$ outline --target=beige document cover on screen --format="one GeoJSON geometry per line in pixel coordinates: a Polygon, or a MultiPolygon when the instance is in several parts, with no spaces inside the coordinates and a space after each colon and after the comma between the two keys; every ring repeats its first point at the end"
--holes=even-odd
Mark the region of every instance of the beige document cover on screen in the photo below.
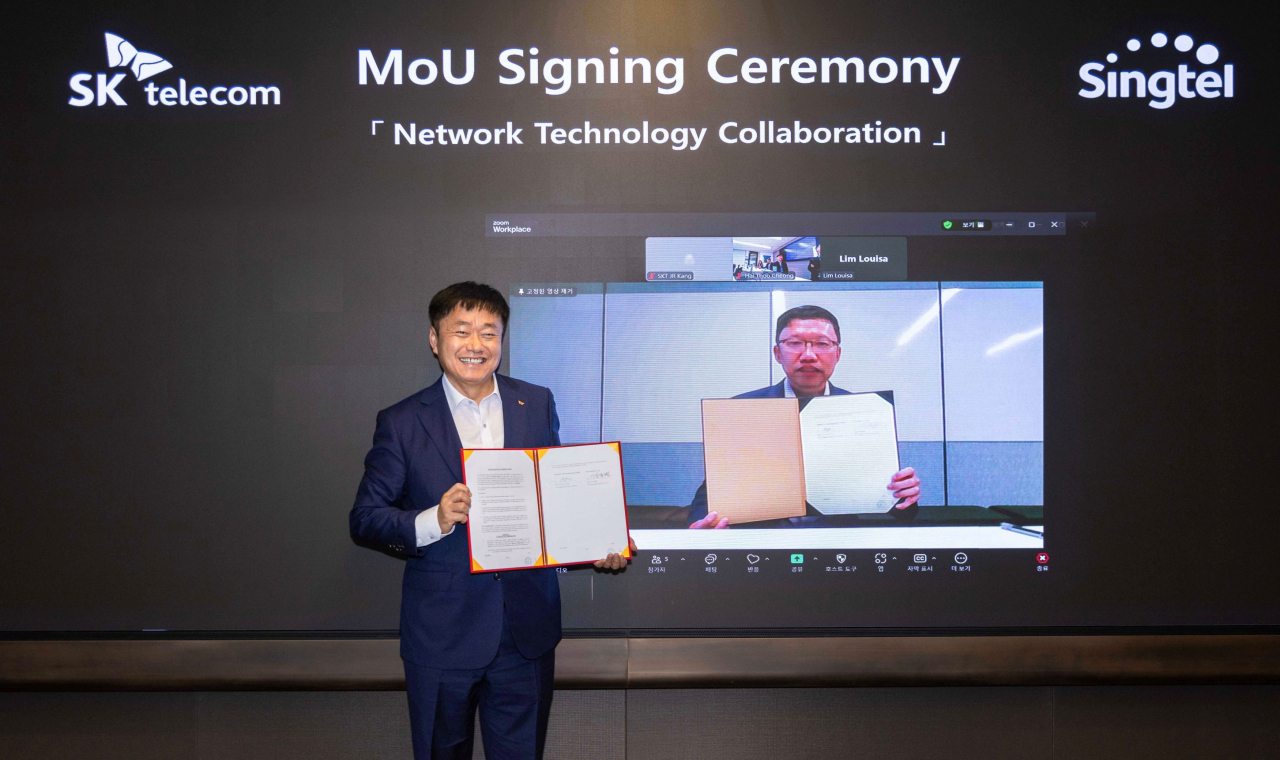
{"type": "Polygon", "coordinates": [[[805,485],[798,400],[794,398],[752,399],[707,399],[702,401],[704,454],[708,510],[728,518],[732,524],[805,515],[805,485]]]}

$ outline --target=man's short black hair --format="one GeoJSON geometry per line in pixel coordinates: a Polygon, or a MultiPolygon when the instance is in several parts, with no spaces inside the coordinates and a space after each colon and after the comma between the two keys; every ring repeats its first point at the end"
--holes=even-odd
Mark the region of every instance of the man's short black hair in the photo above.
{"type": "Polygon", "coordinates": [[[841,340],[838,320],[832,313],[821,307],[814,305],[803,305],[788,310],[778,317],[775,338],[775,342],[779,342],[781,333],[793,320],[802,319],[819,319],[829,321],[833,326],[838,344],[841,340]]]}
{"type": "Polygon", "coordinates": [[[460,307],[464,310],[471,310],[475,309],[488,311],[500,317],[504,336],[507,329],[510,311],[508,303],[498,290],[488,285],[471,281],[467,281],[453,284],[441,290],[433,296],[429,306],[430,325],[438,330],[440,321],[456,308],[460,307]]]}

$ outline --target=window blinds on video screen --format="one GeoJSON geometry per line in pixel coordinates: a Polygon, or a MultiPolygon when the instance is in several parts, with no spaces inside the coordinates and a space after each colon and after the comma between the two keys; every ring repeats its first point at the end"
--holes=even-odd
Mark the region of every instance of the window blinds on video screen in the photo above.
{"type": "Polygon", "coordinates": [[[894,283],[663,283],[579,284],[556,287],[512,287],[511,374],[551,388],[556,395],[563,443],[622,441],[630,524],[646,549],[827,547],[870,548],[1043,548],[1043,299],[1039,282],[898,282],[894,283]],[[900,472],[920,478],[919,507],[896,510],[890,482],[900,472]],[[1002,514],[1023,529],[1001,530],[1002,514]]]}

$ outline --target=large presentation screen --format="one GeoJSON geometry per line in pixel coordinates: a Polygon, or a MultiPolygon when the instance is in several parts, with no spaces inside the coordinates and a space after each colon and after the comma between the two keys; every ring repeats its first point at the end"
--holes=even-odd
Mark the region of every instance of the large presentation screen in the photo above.
{"type": "MultiPolygon", "coordinates": [[[[552,389],[563,443],[619,442],[628,521],[639,550],[624,572],[558,569],[565,629],[578,636],[800,636],[868,632],[1233,629],[1280,626],[1280,565],[1271,560],[1280,514],[1269,506],[1273,434],[1275,111],[1264,70],[1274,45],[1251,6],[1174,9],[1160,3],[738,2],[273,3],[151,4],[37,3],[9,37],[0,95],[0,636],[395,636],[400,619],[405,553],[353,542],[348,519],[381,411],[423,392],[442,376],[430,344],[432,295],[457,281],[487,282],[511,302],[498,372],[552,389]]],[[[432,507],[391,493],[405,512],[432,507]]]]}

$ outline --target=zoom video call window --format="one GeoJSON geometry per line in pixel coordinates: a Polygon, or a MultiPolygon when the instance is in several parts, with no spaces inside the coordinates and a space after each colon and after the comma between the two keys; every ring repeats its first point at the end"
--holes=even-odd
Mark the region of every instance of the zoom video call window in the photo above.
{"type": "Polygon", "coordinates": [[[516,286],[512,288],[511,373],[554,390],[564,443],[621,441],[630,524],[646,549],[783,547],[1041,549],[1044,496],[1043,288],[1041,282],[777,282],[572,284],[516,286]],[[919,506],[902,516],[889,489],[893,475],[910,469],[920,481],[919,506]],[[998,524],[961,524],[963,515],[981,510],[1003,518],[998,524]],[[712,512],[728,520],[711,529],[705,518],[712,512]]]}
{"type": "Polygon", "coordinates": [[[1091,507],[1071,478],[1071,422],[1062,413],[1076,356],[1064,316],[1081,296],[1080,262],[1090,259],[1094,214],[1040,213],[975,214],[843,212],[758,214],[502,214],[487,219],[486,243],[492,256],[556,262],[558,271],[590,271],[602,280],[512,281],[507,372],[554,391],[563,443],[621,442],[629,526],[638,546],[640,571],[608,589],[573,571],[561,576],[571,628],[611,627],[624,609],[631,627],[657,630],[750,628],[788,629],[1055,622],[1061,590],[1088,549],[1079,522],[1091,507]]]}

